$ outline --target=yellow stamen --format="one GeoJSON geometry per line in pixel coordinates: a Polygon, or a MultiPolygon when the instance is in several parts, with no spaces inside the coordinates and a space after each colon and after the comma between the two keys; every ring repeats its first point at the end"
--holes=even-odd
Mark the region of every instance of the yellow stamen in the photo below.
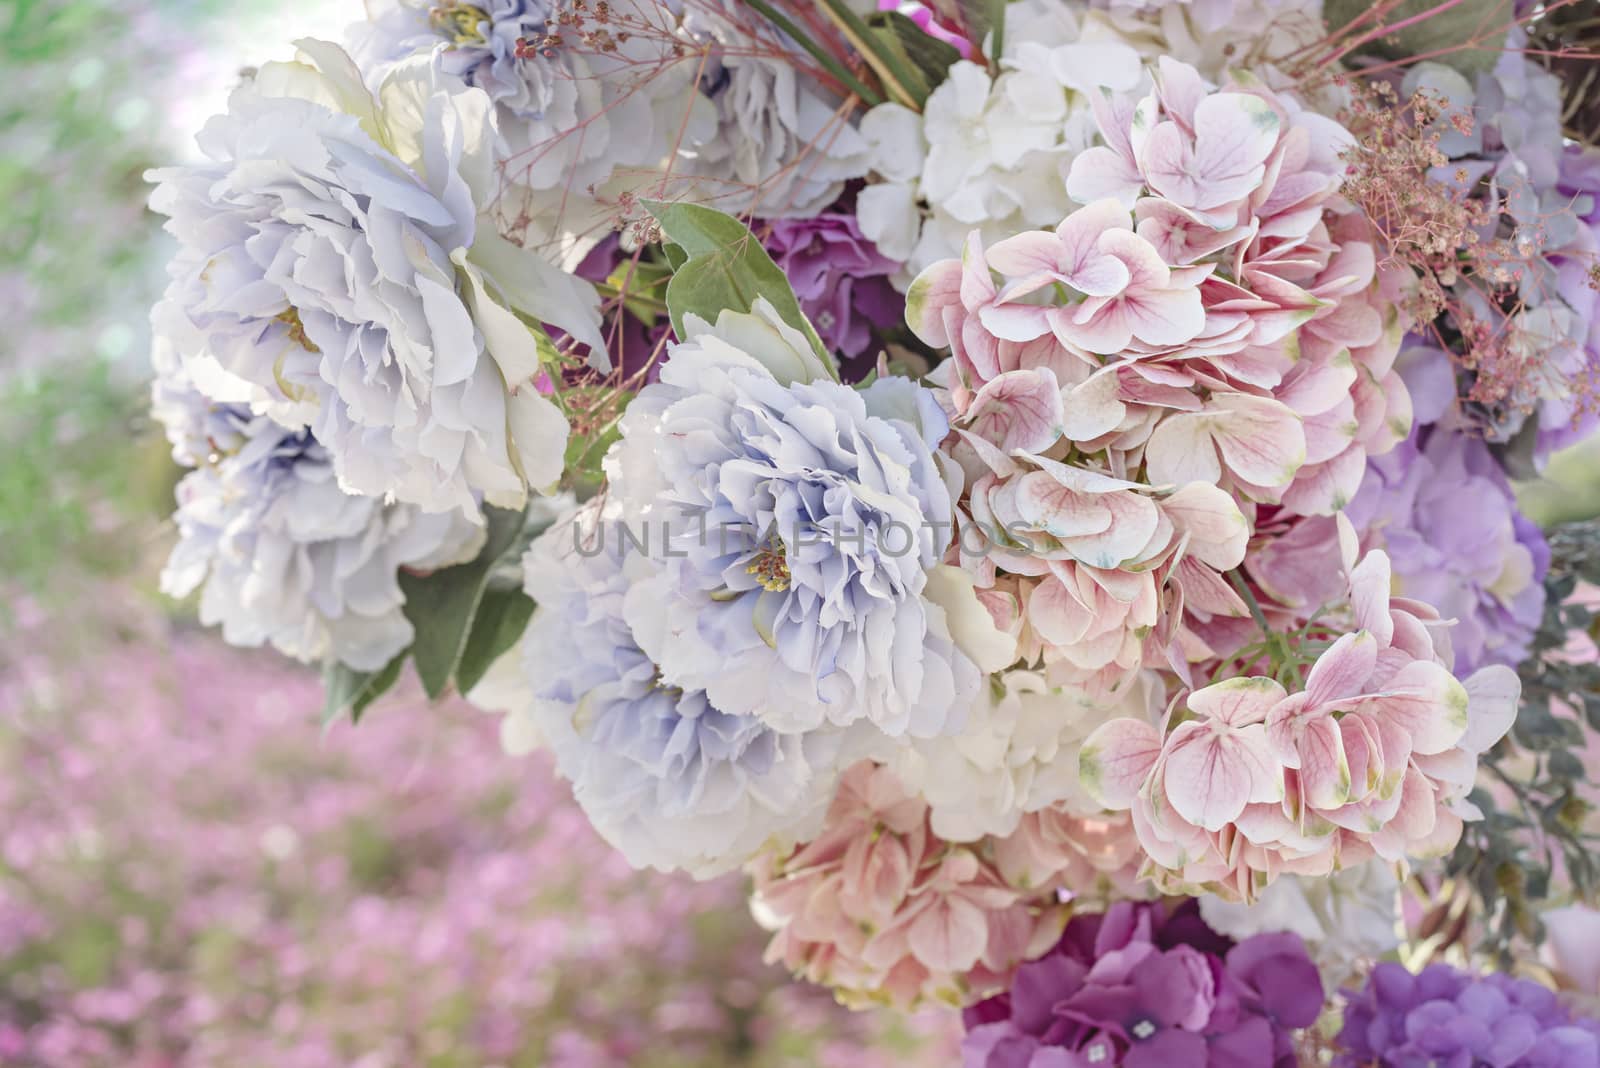
{"type": "Polygon", "coordinates": [[[746,568],[748,574],[755,575],[762,588],[769,592],[780,592],[788,589],[790,584],[790,574],[781,543],[771,543],[761,549],[755,558],[746,568]]]}
{"type": "Polygon", "coordinates": [[[489,21],[489,17],[483,9],[470,4],[450,0],[431,8],[429,16],[430,24],[434,31],[450,40],[456,47],[487,44],[486,39],[480,29],[480,25],[489,21]]]}
{"type": "Polygon", "coordinates": [[[278,321],[285,323],[288,327],[288,337],[306,351],[312,353],[320,353],[320,349],[307,337],[304,325],[297,310],[292,306],[274,317],[278,321]]]}

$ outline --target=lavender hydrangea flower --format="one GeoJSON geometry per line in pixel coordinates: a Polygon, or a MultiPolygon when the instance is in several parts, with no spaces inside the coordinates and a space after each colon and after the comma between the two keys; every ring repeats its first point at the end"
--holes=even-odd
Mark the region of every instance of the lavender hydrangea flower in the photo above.
{"type": "Polygon", "coordinates": [[[1324,1003],[1321,979],[1297,935],[1259,934],[1235,945],[1208,928],[1192,899],[1174,910],[1163,904],[1118,903],[1103,915],[1079,915],[1071,921],[1060,943],[1047,955],[1020,968],[1009,992],[965,1010],[968,1034],[962,1048],[966,1068],[1294,1068],[1293,1032],[1314,1023],[1324,1003]]]}
{"type": "Polygon", "coordinates": [[[217,404],[191,391],[187,403],[168,396],[167,414],[185,410],[201,421],[182,431],[174,420],[175,437],[193,441],[194,428],[204,424],[213,454],[179,483],[176,522],[180,537],[162,574],[162,592],[181,598],[200,588],[199,617],[207,626],[220,624],[226,641],[243,646],[270,644],[285,654],[308,662],[330,657],[359,670],[378,670],[412,641],[413,628],[402,612],[404,597],[396,578],[401,567],[425,571],[472,559],[484,535],[462,512],[432,513],[346,493],[337,485],[330,456],[307,429],[291,430],[236,404],[217,404]]]}
{"type": "Polygon", "coordinates": [[[744,863],[772,836],[798,833],[819,823],[845,759],[840,755],[846,733],[834,729],[781,735],[754,717],[722,711],[703,690],[679,688],[666,681],[654,658],[659,637],[629,625],[639,599],[653,595],[642,581],[658,566],[617,536],[593,504],[555,525],[535,542],[524,559],[526,589],[540,604],[523,640],[523,664],[534,697],[530,706],[513,713],[552,748],[561,773],[573,782],[575,796],[598,831],[634,864],[710,876],[744,863]]]}
{"type": "MultiPolygon", "coordinates": [[[[1426,60],[1411,67],[1400,89],[1405,96],[1421,88],[1446,101],[1439,145],[1450,161],[1432,172],[1434,180],[1449,185],[1485,183],[1503,216],[1502,232],[1527,260],[1518,282],[1519,307],[1505,323],[1515,334],[1516,354],[1537,370],[1509,396],[1494,405],[1463,401],[1461,411],[1489,441],[1512,442],[1533,414],[1537,459],[1585,434],[1595,424],[1592,414],[1585,416],[1579,383],[1600,369],[1600,305],[1587,277],[1599,247],[1592,217],[1595,170],[1563,152],[1561,80],[1524,54],[1525,32],[1515,26],[1495,67],[1480,74],[1475,84],[1447,66],[1426,60]],[[1471,126],[1455,127],[1454,120],[1471,115],[1471,126]]],[[[1461,305],[1486,322],[1499,322],[1507,313],[1489,304],[1481,289],[1464,280],[1454,288],[1461,305]]],[[[1459,383],[1464,393],[1474,380],[1464,372],[1459,383]]]]}
{"type": "Polygon", "coordinates": [[[1521,514],[1505,474],[1485,441],[1446,422],[1413,430],[1409,438],[1387,454],[1369,459],[1368,474],[1345,513],[1367,536],[1380,539],[1391,561],[1398,592],[1436,607],[1445,618],[1457,620],[1450,633],[1457,672],[1465,674],[1492,662],[1516,667],[1525,656],[1544,609],[1543,580],[1550,554],[1538,527],[1521,514]]]}
{"type": "Polygon", "coordinates": [[[1533,981],[1497,974],[1475,977],[1445,964],[1433,964],[1415,976],[1397,963],[1377,964],[1364,988],[1347,992],[1349,1003],[1338,1041],[1343,1050],[1334,1062],[1337,1067],[1436,1065],[1446,1068],[1597,1068],[1600,1064],[1600,1021],[1575,1018],[1550,990],[1533,981]]]}
{"type": "Polygon", "coordinates": [[[930,391],[905,378],[883,378],[861,392],[833,381],[806,341],[763,300],[753,314],[723,312],[715,326],[689,315],[686,339],[671,351],[658,380],[640,392],[621,421],[622,440],[607,459],[611,491],[630,521],[663,523],[666,564],[639,605],[659,618],[634,624],[663,635],[661,665],[668,684],[706,691],[713,705],[733,715],[758,715],[774,728],[793,732],[866,720],[891,736],[930,736],[956,730],[978,690],[979,670],[951,641],[945,610],[925,595],[951,537],[952,479],[960,475],[934,453],[948,426],[930,391]]]}
{"type": "Polygon", "coordinates": [[[166,340],[184,361],[206,357],[262,392],[273,416],[291,430],[308,425],[345,490],[441,510],[476,511],[479,501],[514,507],[560,475],[567,426],[558,409],[531,386],[540,368],[536,338],[515,311],[559,326],[604,356],[597,299],[592,288],[501,239],[477,217],[493,196],[494,125],[487,96],[446,76],[429,57],[398,64],[372,96],[348,56],[330,44],[302,40],[298,62],[266,65],[199,137],[208,163],[152,172],[159,186],[151,199],[182,246],[171,267],[166,340]]]}
{"type": "Polygon", "coordinates": [[[901,266],[881,254],[873,243],[863,236],[853,214],[825,213],[809,219],[775,220],[770,224],[764,243],[794,289],[804,311],[828,347],[848,360],[871,356],[872,329],[897,324],[904,316],[904,299],[896,293],[888,278],[901,266]]]}

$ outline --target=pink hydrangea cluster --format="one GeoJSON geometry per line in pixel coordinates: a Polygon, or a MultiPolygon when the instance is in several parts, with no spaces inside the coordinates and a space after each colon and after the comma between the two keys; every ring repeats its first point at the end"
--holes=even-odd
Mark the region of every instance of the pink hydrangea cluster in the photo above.
{"type": "MultiPolygon", "coordinates": [[[[1482,816],[1468,799],[1480,755],[1503,737],[1515,718],[1520,685],[1513,670],[1497,665],[1481,669],[1462,683],[1453,677],[1444,621],[1425,603],[1390,597],[1389,558],[1376,551],[1355,564],[1354,534],[1344,526],[1349,614],[1356,628],[1342,635],[1314,626],[1301,631],[1302,650],[1315,658],[1292,693],[1276,678],[1246,673],[1193,690],[1165,728],[1131,717],[1110,721],[1086,740],[1079,759],[1085,787],[1111,810],[1131,810],[1139,841],[1148,857],[1143,873],[1165,892],[1208,891],[1247,901],[1282,873],[1318,876],[1376,858],[1392,863],[1446,853],[1460,837],[1463,819],[1482,816]]],[[[1286,667],[1297,681],[1299,665],[1291,660],[1286,667]]]]}
{"type": "Polygon", "coordinates": [[[791,852],[765,854],[753,864],[756,915],[776,932],[766,954],[805,979],[830,986],[847,1004],[910,1007],[926,1003],[961,1005],[1003,989],[1017,965],[1046,951],[1059,936],[1069,913],[1059,886],[1070,885],[1085,893],[1131,890],[1138,845],[1126,816],[1085,819],[1054,811],[1029,814],[1013,835],[970,843],[947,843],[932,832],[928,803],[908,793],[889,769],[864,761],[847,771],[819,836],[791,852]]]}
{"type": "Polygon", "coordinates": [[[1082,204],[1055,230],[1015,234],[986,249],[974,233],[962,259],[939,262],[920,275],[908,295],[908,322],[922,340],[953,353],[940,368],[953,427],[952,451],[969,476],[960,516],[962,563],[977,576],[995,620],[1041,654],[1055,680],[1112,687],[1143,663],[1168,664],[1186,678],[1189,665],[1232,651],[1209,641],[1203,625],[1214,619],[1248,620],[1248,608],[1222,575],[1240,565],[1262,509],[1292,517],[1332,515],[1355,494],[1370,454],[1385,452],[1407,433],[1411,420],[1408,395],[1393,366],[1403,327],[1389,299],[1398,280],[1380,276],[1369,226],[1338,197],[1348,136],[1337,124],[1243,77],[1215,90],[1187,65],[1163,58],[1150,96],[1100,98],[1094,107],[1103,142],[1076,157],[1067,189],[1082,204]]]}

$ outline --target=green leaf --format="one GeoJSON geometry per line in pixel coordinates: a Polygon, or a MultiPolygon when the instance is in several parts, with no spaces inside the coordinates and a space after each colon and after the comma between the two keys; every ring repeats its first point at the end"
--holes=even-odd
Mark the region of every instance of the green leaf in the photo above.
{"type": "Polygon", "coordinates": [[[662,306],[661,294],[673,271],[668,266],[644,260],[636,262],[628,258],[618,265],[606,280],[607,285],[622,295],[624,307],[635,317],[647,325],[654,326],[662,306]]]}
{"type": "Polygon", "coordinates": [[[892,35],[879,35],[843,0],[819,0],[821,4],[843,32],[850,43],[874,71],[894,102],[921,111],[929,91],[926,81],[912,64],[904,49],[897,46],[892,35]]]}
{"type": "Polygon", "coordinates": [[[925,105],[927,96],[947,79],[951,67],[961,59],[961,54],[954,46],[926,32],[908,17],[897,11],[877,12],[867,20],[867,25],[886,50],[891,50],[914,72],[915,86],[908,86],[916,94],[919,109],[925,105]]]}
{"type": "Polygon", "coordinates": [[[491,589],[485,592],[455,673],[457,690],[464,694],[470,692],[481,680],[493,663],[513,646],[521,636],[535,608],[535,602],[519,588],[491,589]]]}
{"type": "MultiPolygon", "coordinates": [[[[1371,35],[1353,54],[1371,54],[1393,59],[1424,55],[1469,77],[1493,68],[1504,48],[1506,35],[1514,14],[1506,0],[1461,0],[1453,6],[1437,11],[1441,0],[1405,0],[1383,15],[1381,21],[1368,19],[1339,40],[1342,45],[1351,45],[1371,35]],[[1427,16],[1396,31],[1376,32],[1431,11],[1427,16]]],[[[1327,0],[1323,14],[1331,31],[1342,29],[1374,7],[1370,0],[1327,0]]]]}
{"type": "Polygon", "coordinates": [[[673,326],[679,338],[687,337],[683,318],[691,312],[713,323],[722,310],[749,312],[761,297],[769,301],[786,323],[803,332],[826,367],[837,377],[832,356],[803,313],[789,281],[747,227],[737,219],[717,210],[693,204],[642,201],[643,206],[658,222],[666,239],[680,248],[688,257],[672,276],[667,288],[666,300],[673,326]]]}
{"type": "Polygon", "coordinates": [[[358,671],[332,659],[324,665],[324,685],[325,701],[322,719],[324,727],[330,726],[348,713],[353,723],[357,723],[368,706],[391,688],[398,679],[410,649],[398,653],[384,668],[374,672],[358,671]]]}
{"type": "Polygon", "coordinates": [[[399,581],[406,599],[403,611],[415,630],[411,656],[428,697],[437,698],[447,691],[466,650],[473,626],[496,565],[506,556],[526,545],[524,518],[526,513],[486,507],[488,534],[484,547],[473,561],[424,575],[400,574],[399,581]]]}

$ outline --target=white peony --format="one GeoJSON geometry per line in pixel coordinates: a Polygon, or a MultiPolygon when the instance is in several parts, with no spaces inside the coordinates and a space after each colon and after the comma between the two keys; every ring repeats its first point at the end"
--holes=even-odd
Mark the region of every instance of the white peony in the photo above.
{"type": "Polygon", "coordinates": [[[869,150],[841,97],[823,91],[807,73],[797,47],[740,0],[691,0],[685,5],[684,30],[693,40],[711,44],[699,81],[700,90],[714,105],[718,128],[706,141],[683,150],[674,173],[695,177],[691,198],[734,214],[749,213],[770,218],[813,216],[837,199],[845,181],[867,173],[869,150]]]}
{"type": "Polygon", "coordinates": [[[257,404],[292,431],[306,425],[328,455],[340,487],[353,494],[391,498],[432,511],[476,512],[480,501],[514,508],[561,476],[567,428],[563,414],[533,385],[540,370],[538,338],[519,315],[558,325],[604,358],[597,297],[590,286],[503,240],[479,217],[494,195],[495,126],[488,96],[445,75],[431,56],[396,64],[376,94],[368,91],[351,59],[334,45],[307,40],[297,62],[266,64],[199,136],[207,163],[152,172],[159,185],[151,200],[181,244],[159,328],[181,361],[210,360],[257,390],[257,404]]]}
{"type": "MultiPolygon", "coordinates": [[[[163,592],[180,598],[200,589],[199,616],[204,625],[220,625],[226,641],[239,646],[269,645],[302,661],[337,660],[357,670],[377,671],[412,642],[413,628],[402,612],[404,597],[397,578],[400,568],[425,571],[470,560],[482,545],[484,531],[460,512],[432,513],[345,493],[336,483],[328,454],[306,430],[290,430],[236,405],[209,404],[196,394],[189,411],[202,413],[212,429],[231,425],[207,464],[189,473],[178,486],[178,541],[160,579],[163,592]]],[[[180,409],[169,397],[167,415],[180,409]]]]}
{"type": "Polygon", "coordinates": [[[500,215],[523,244],[549,251],[569,267],[612,229],[627,194],[664,196],[679,150],[712,139],[718,126],[714,106],[695,86],[701,58],[689,47],[673,6],[649,0],[609,0],[602,18],[594,8],[579,11],[553,0],[481,0],[476,4],[452,0],[368,0],[368,18],[349,30],[351,50],[371,84],[379,84],[398,62],[437,52],[443,70],[486,92],[495,105],[502,142],[496,158],[502,179],[500,215]],[[560,44],[540,47],[551,36],[560,44]]]}

